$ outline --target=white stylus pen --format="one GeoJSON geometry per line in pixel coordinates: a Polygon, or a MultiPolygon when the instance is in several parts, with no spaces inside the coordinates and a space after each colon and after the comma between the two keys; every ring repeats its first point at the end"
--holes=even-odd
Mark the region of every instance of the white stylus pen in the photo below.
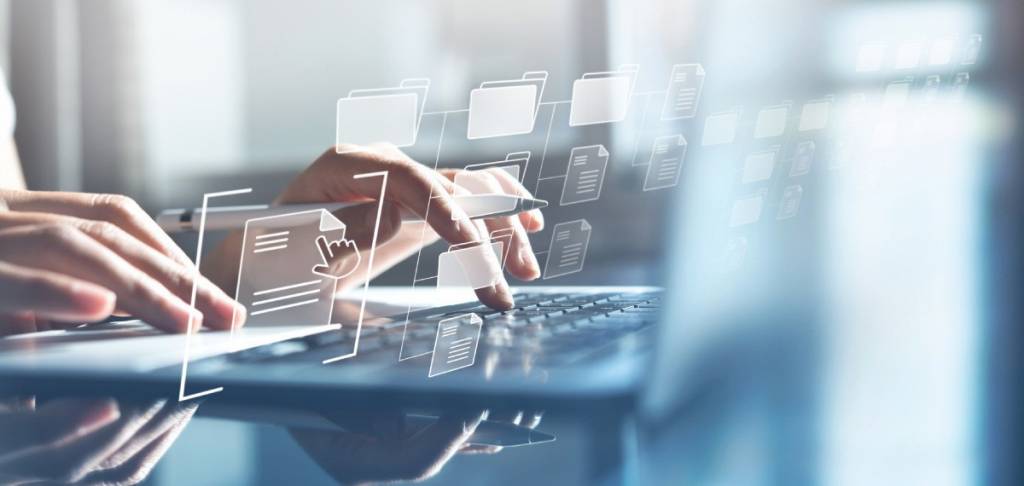
{"type": "MultiPolygon", "coordinates": [[[[225,230],[242,228],[249,219],[280,215],[317,209],[324,209],[333,212],[350,207],[378,203],[373,201],[358,203],[321,203],[275,206],[271,207],[266,205],[213,207],[206,210],[206,231],[225,230]]],[[[547,201],[509,195],[489,194],[483,195],[453,196],[455,203],[472,219],[512,215],[531,210],[547,207],[547,201]]],[[[169,233],[195,231],[199,230],[201,208],[163,210],[155,219],[163,230],[169,233]]],[[[403,209],[401,215],[403,221],[423,221],[419,215],[403,209]]]]}

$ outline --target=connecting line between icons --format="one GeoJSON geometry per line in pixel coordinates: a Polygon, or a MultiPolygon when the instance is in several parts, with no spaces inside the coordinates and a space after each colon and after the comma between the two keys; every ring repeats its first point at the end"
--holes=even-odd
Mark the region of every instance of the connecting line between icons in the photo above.
{"type": "Polygon", "coordinates": [[[542,175],[548,149],[549,142],[555,116],[557,109],[557,105],[553,105],[552,108],[542,153],[542,158],[540,163],[540,167],[538,171],[538,179],[533,194],[538,194],[540,183],[540,176],[542,175]]]}
{"type": "Polygon", "coordinates": [[[468,108],[464,109],[449,110],[441,111],[424,111],[421,115],[443,115],[447,116],[449,114],[456,113],[469,112],[468,108]]]}
{"type": "Polygon", "coordinates": [[[639,145],[643,130],[646,124],[646,120],[648,115],[650,96],[645,97],[643,113],[641,119],[640,126],[638,127],[634,145],[634,154],[631,163],[632,167],[644,166],[650,164],[636,164],[639,150],[639,145]]]}
{"type": "MultiPolygon", "coordinates": [[[[436,172],[439,163],[448,116],[448,112],[442,112],[443,116],[433,168],[436,172]]],[[[413,287],[418,280],[418,271],[420,267],[421,258],[423,250],[423,242],[425,238],[428,225],[424,223],[421,228],[420,241],[420,248],[417,253],[416,262],[414,268],[413,287]]],[[[407,309],[403,331],[402,341],[400,346],[399,361],[403,360],[402,354],[404,351],[404,347],[407,329],[413,305],[410,303],[407,309]]],[[[428,203],[424,213],[424,221],[428,221],[431,207],[430,200],[434,199],[433,188],[431,184],[428,203]]]]}
{"type": "MultiPolygon", "coordinates": [[[[223,197],[251,193],[253,188],[242,189],[204,194],[200,217],[200,221],[194,270],[190,301],[190,308],[194,311],[190,315],[187,326],[186,333],[179,392],[179,402],[194,399],[223,391],[224,387],[218,387],[185,396],[188,367],[190,357],[192,337],[196,331],[193,317],[196,306],[197,291],[200,278],[200,269],[207,211],[210,198],[223,197]]],[[[233,312],[232,319],[232,328],[234,328],[236,316],[233,312]]]]}
{"type": "Polygon", "coordinates": [[[367,265],[366,276],[364,280],[363,293],[357,324],[355,338],[352,352],[344,355],[323,360],[321,364],[328,364],[356,356],[358,351],[361,334],[361,328],[364,320],[366,305],[368,297],[368,288],[372,276],[375,252],[377,247],[377,243],[384,199],[388,178],[388,171],[377,171],[379,172],[364,173],[353,176],[354,179],[361,179],[375,177],[381,177],[382,179],[380,195],[378,199],[378,205],[370,252],[367,265]]]}

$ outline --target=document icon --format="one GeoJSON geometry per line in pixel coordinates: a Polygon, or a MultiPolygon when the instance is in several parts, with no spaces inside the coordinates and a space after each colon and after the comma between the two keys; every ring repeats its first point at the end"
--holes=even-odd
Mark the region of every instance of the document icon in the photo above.
{"type": "Polygon", "coordinates": [[[778,221],[791,218],[797,215],[803,191],[802,187],[799,185],[793,185],[787,187],[784,189],[777,216],[778,221]]]}
{"type": "Polygon", "coordinates": [[[760,192],[740,199],[734,203],[730,220],[730,226],[735,227],[749,224],[757,222],[760,218],[763,206],[764,193],[760,192]]]}
{"type": "Polygon", "coordinates": [[[544,279],[549,279],[577,272],[582,270],[591,234],[591,227],[585,219],[560,223],[554,226],[544,273],[544,279]]]}
{"type": "Polygon", "coordinates": [[[531,133],[548,74],[546,71],[526,72],[521,79],[515,80],[492,81],[481,83],[480,87],[471,91],[470,96],[467,135],[469,140],[531,133]]]}
{"type": "Polygon", "coordinates": [[[644,191],[673,187],[678,184],[688,143],[682,135],[672,135],[659,137],[655,139],[643,187],[644,191]]]}
{"type": "Polygon", "coordinates": [[[331,321],[336,280],[312,271],[324,263],[317,240],[322,237],[330,241],[344,241],[346,226],[327,210],[319,209],[251,219],[245,224],[235,299],[245,306],[248,314],[247,327],[266,325],[300,325],[304,326],[327,325],[341,326],[331,321]]]}
{"type": "Polygon", "coordinates": [[[597,200],[599,198],[605,175],[609,154],[603,145],[598,145],[575,147],[571,150],[567,171],[560,202],[562,206],[597,200]]]}
{"type": "Polygon", "coordinates": [[[459,287],[477,289],[490,286],[496,283],[501,276],[501,269],[498,259],[504,257],[503,243],[499,241],[485,243],[479,242],[472,242],[450,246],[448,251],[441,254],[438,260],[437,287],[459,287]]]}
{"type": "Polygon", "coordinates": [[[639,69],[638,65],[625,65],[619,67],[616,71],[589,73],[584,74],[582,78],[574,81],[573,86],[570,110],[570,126],[581,126],[617,122],[624,120],[626,116],[634,83],[639,69]]]}
{"type": "Polygon", "coordinates": [[[428,377],[432,377],[472,366],[474,362],[482,329],[482,320],[477,314],[470,313],[439,321],[428,377]]]}
{"type": "Polygon", "coordinates": [[[375,143],[389,143],[398,147],[403,147],[415,144],[422,114],[430,84],[430,79],[408,79],[402,81],[398,87],[392,88],[352,90],[348,96],[337,101],[336,149],[340,153],[342,144],[350,144],[365,145],[375,143]]]}
{"type": "Polygon", "coordinates": [[[706,74],[701,64],[680,64],[674,66],[670,75],[669,86],[663,107],[661,117],[663,121],[691,118],[696,115],[704,81],[706,74]]]}
{"type": "Polygon", "coordinates": [[[773,173],[779,148],[778,147],[768,150],[755,152],[747,156],[742,173],[741,182],[745,184],[767,180],[771,178],[773,173]]]}
{"type": "Polygon", "coordinates": [[[810,172],[816,149],[815,141],[806,140],[797,144],[790,172],[790,177],[795,177],[804,175],[810,172]]]}
{"type": "Polygon", "coordinates": [[[738,124],[740,116],[740,110],[734,110],[710,115],[706,118],[704,131],[702,139],[702,145],[706,146],[726,144],[732,143],[735,139],[738,124]]]}

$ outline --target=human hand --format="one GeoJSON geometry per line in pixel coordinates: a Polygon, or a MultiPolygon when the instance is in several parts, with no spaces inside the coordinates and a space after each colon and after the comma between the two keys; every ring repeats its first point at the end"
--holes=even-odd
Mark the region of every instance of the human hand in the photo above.
{"type": "Polygon", "coordinates": [[[9,209],[0,211],[0,334],[37,331],[100,320],[116,312],[127,312],[165,331],[184,332],[192,319],[194,329],[203,324],[214,329],[227,329],[244,321],[246,310],[205,278],[196,278],[195,267],[185,255],[131,199],[120,196],[73,193],[0,190],[0,199],[9,209]],[[188,304],[194,282],[197,286],[196,311],[188,304]]]}
{"type": "Polygon", "coordinates": [[[196,404],[182,405],[160,401],[144,404],[128,404],[109,399],[63,399],[51,400],[37,408],[34,400],[0,404],[0,484],[137,484],[143,480],[178,437],[196,410],[196,404]]]}
{"type": "Polygon", "coordinates": [[[326,277],[336,279],[344,278],[351,274],[358,268],[362,258],[354,241],[343,238],[339,240],[329,242],[325,236],[321,235],[315,240],[324,263],[313,267],[313,273],[326,277]]]}
{"type": "MultiPolygon", "coordinates": [[[[374,262],[382,269],[397,262],[421,245],[421,238],[405,238],[399,210],[405,209],[421,216],[433,231],[452,244],[489,241],[489,230],[512,229],[511,252],[506,267],[513,276],[529,281],[540,276],[540,269],[526,234],[543,229],[543,217],[537,209],[514,216],[474,222],[454,204],[453,195],[469,193],[466,189],[456,186],[453,181],[457,171],[434,171],[411,159],[396,148],[389,146],[356,147],[344,146],[339,154],[332,147],[292,181],[274,203],[281,204],[328,202],[367,202],[377,199],[380,191],[380,178],[354,179],[354,175],[371,172],[388,171],[388,185],[384,196],[377,249],[385,251],[384,244],[395,238],[386,248],[394,257],[389,258],[380,250],[374,262]]],[[[339,219],[347,223],[348,238],[364,249],[370,246],[378,206],[370,204],[347,208],[336,213],[339,219]]],[[[502,171],[484,171],[473,176],[493,191],[528,197],[532,196],[519,182],[502,171]]],[[[502,276],[495,284],[475,291],[482,302],[496,309],[512,308],[513,301],[507,284],[502,276]]],[[[500,275],[500,264],[495,256],[487,262],[500,275]]],[[[414,232],[420,233],[420,226],[414,232]]]]}

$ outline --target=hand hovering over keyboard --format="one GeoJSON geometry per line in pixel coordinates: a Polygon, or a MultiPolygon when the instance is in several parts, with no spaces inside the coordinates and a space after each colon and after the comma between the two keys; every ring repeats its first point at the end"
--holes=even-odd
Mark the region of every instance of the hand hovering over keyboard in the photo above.
{"type": "MultiPolygon", "coordinates": [[[[485,221],[472,221],[453,201],[453,196],[472,193],[452,182],[459,171],[434,171],[413,160],[394,147],[373,145],[368,147],[342,146],[339,154],[333,148],[324,153],[290,183],[274,203],[289,204],[332,202],[367,202],[376,200],[380,194],[382,177],[353,178],[359,174],[387,171],[388,176],[371,278],[418,251],[421,247],[442,238],[452,244],[490,241],[490,234],[498,229],[512,234],[505,266],[511,275],[524,280],[531,280],[540,276],[540,269],[526,234],[543,229],[543,216],[536,210],[509,217],[492,218],[485,221]],[[426,223],[402,223],[400,210],[412,212],[423,218],[426,223]]],[[[346,238],[354,243],[363,257],[357,259],[356,252],[337,246],[338,255],[331,257],[332,246],[318,248],[326,258],[318,274],[339,277],[338,290],[359,286],[366,277],[377,214],[377,204],[369,204],[338,210],[335,214],[346,226],[346,238]]],[[[237,276],[238,253],[242,237],[241,232],[235,232],[225,240],[204,272],[225,288],[230,288],[237,276]]],[[[482,303],[497,309],[508,309],[514,305],[497,256],[484,251],[488,260],[484,262],[499,276],[493,285],[475,290],[482,303]]],[[[473,173],[474,186],[486,189],[490,193],[502,193],[530,197],[530,193],[513,177],[501,170],[473,173]]]]}
{"type": "Polygon", "coordinates": [[[216,329],[229,329],[233,318],[238,325],[245,320],[245,310],[212,282],[197,276],[192,262],[134,201],[124,196],[113,195],[15,190],[0,190],[0,335],[54,329],[103,319],[114,313],[130,313],[165,331],[182,333],[191,321],[197,329],[201,324],[216,329]],[[197,287],[195,312],[189,305],[193,284],[197,287]]]}

